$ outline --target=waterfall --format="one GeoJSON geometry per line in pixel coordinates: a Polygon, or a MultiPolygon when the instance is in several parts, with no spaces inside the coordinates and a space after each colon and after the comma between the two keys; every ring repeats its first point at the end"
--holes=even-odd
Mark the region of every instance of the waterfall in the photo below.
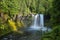
{"type": "Polygon", "coordinates": [[[42,31],[46,31],[47,29],[48,28],[44,27],[44,15],[42,14],[40,14],[40,26],[42,31]]]}
{"type": "Polygon", "coordinates": [[[34,27],[38,26],[37,20],[38,16],[38,13],[34,18],[34,26],[33,24],[34,27]]]}
{"type": "Polygon", "coordinates": [[[30,26],[28,30],[40,30],[45,31],[49,28],[44,27],[44,15],[42,14],[38,14],[36,15],[32,15],[33,17],[32,25],[30,26]],[[39,21],[37,20],[40,19],[39,21]],[[39,24],[39,22],[40,22],[40,23],[39,24]],[[39,27],[39,25],[40,25],[40,26],[39,27]]]}
{"type": "Polygon", "coordinates": [[[40,27],[44,27],[44,15],[42,14],[40,14],[40,27]]]}
{"type": "Polygon", "coordinates": [[[30,26],[30,30],[39,30],[40,28],[38,25],[38,20],[37,22],[38,18],[39,15],[38,14],[36,15],[34,16],[35,15],[31,15],[35,17],[33,17],[33,21],[34,20],[32,25],[30,26]]]}

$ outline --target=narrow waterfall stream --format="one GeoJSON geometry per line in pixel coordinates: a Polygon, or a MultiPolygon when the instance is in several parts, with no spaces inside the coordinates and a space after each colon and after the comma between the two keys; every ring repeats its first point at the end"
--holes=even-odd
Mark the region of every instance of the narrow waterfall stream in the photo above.
{"type": "Polygon", "coordinates": [[[33,25],[31,25],[29,30],[40,30],[40,28],[38,24],[38,17],[39,15],[38,14],[34,16],[34,18],[33,25]]]}

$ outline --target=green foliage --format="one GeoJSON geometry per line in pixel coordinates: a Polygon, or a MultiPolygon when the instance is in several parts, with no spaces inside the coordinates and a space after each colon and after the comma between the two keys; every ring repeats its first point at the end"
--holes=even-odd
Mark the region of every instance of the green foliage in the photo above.
{"type": "Polygon", "coordinates": [[[4,12],[8,12],[9,14],[9,11],[11,15],[12,14],[18,13],[20,8],[18,7],[20,7],[19,4],[19,0],[4,0],[0,1],[0,11],[4,13],[4,12]]]}
{"type": "MultiPolygon", "coordinates": [[[[8,18],[12,19],[12,17],[11,17],[13,15],[15,16],[15,15],[18,15],[18,13],[22,14],[23,17],[27,16],[27,15],[29,16],[30,13],[33,13],[33,14],[36,13],[36,14],[39,13],[39,14],[42,13],[46,15],[46,14],[49,14],[51,17],[48,21],[51,21],[46,24],[49,26],[48,24],[50,24],[52,26],[53,29],[52,29],[52,31],[50,32],[50,34],[47,34],[50,38],[44,38],[44,40],[60,40],[59,36],[60,37],[60,5],[59,5],[60,4],[60,0],[0,0],[0,14],[3,13],[3,17],[1,17],[2,15],[0,15],[0,29],[1,31],[0,31],[0,34],[3,34],[11,30],[10,28],[12,26],[13,27],[19,26],[19,27],[25,26],[25,25],[29,25],[31,23],[31,20],[30,17],[29,17],[25,19],[23,18],[24,20],[23,20],[24,22],[21,22],[21,23],[18,20],[17,25],[15,21],[12,20],[11,22],[13,22],[13,23],[8,22],[10,23],[10,25],[7,25],[8,23],[7,23],[7,20],[8,18]],[[8,16],[5,17],[4,15],[5,12],[8,16]],[[6,20],[4,20],[5,18],[6,20]],[[56,36],[57,34],[58,36],[56,36]],[[7,18],[7,17],[9,17],[7,18]],[[26,23],[28,23],[26,24],[26,23]],[[9,16],[10,15],[10,16],[9,16]],[[29,19],[28,18],[29,18],[29,19]],[[3,20],[4,20],[4,21],[3,20]],[[25,20],[25,21],[24,20],[25,20]],[[4,22],[5,21],[5,22],[4,22]],[[29,21],[29,22],[28,22],[29,21]],[[25,24],[24,23],[25,23],[25,24]],[[15,25],[16,24],[16,25],[15,25]],[[59,26],[58,25],[59,25],[59,26]]],[[[15,29],[17,29],[15,28],[15,29]]],[[[17,17],[16,17],[17,18],[17,17]]],[[[16,20],[17,21],[17,20],[16,20]]]]}
{"type": "Polygon", "coordinates": [[[5,23],[6,24],[1,24],[0,22],[0,36],[1,36],[9,32],[11,32],[11,30],[9,26],[5,23]]]}
{"type": "Polygon", "coordinates": [[[52,29],[52,31],[44,35],[43,40],[46,38],[46,39],[51,40],[60,40],[59,36],[60,38],[60,25],[56,26],[52,29]]]}

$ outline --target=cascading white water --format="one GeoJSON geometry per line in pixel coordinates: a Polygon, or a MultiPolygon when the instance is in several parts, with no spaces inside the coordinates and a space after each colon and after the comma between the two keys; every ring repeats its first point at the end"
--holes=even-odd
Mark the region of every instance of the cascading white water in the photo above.
{"type": "Polygon", "coordinates": [[[44,27],[44,15],[42,14],[40,14],[40,26],[42,31],[46,31],[47,29],[48,28],[44,27]]]}
{"type": "Polygon", "coordinates": [[[40,14],[40,27],[44,27],[44,15],[42,14],[40,14]]]}
{"type": "Polygon", "coordinates": [[[39,15],[38,14],[34,16],[34,21],[32,26],[30,26],[30,30],[40,30],[40,26],[39,28],[37,20],[39,19],[37,19],[39,15]]]}
{"type": "Polygon", "coordinates": [[[37,14],[34,19],[34,25],[33,26],[35,27],[39,25],[37,25],[38,23],[37,22],[38,14],[37,14]]]}
{"type": "Polygon", "coordinates": [[[36,16],[32,15],[33,17],[34,22],[33,20],[32,24],[33,23],[30,27],[29,30],[39,30],[46,31],[47,29],[48,28],[44,27],[44,15],[42,14],[39,15],[40,14],[34,15],[36,16]],[[40,19],[39,22],[40,20],[40,25],[39,27],[38,22],[39,24],[38,19],[40,19]],[[39,16],[40,16],[40,17],[39,18],[39,16]]]}
{"type": "Polygon", "coordinates": [[[40,14],[40,26],[42,31],[48,31],[52,30],[50,28],[46,28],[44,25],[44,15],[42,14],[40,14]],[[49,30],[47,30],[47,29],[48,29],[49,30]]]}

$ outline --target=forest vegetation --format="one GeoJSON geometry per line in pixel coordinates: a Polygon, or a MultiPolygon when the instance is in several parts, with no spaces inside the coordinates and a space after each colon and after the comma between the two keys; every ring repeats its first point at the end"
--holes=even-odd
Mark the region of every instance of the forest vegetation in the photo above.
{"type": "Polygon", "coordinates": [[[45,40],[60,40],[60,0],[0,0],[0,36],[4,35],[12,31],[16,31],[14,32],[19,31],[20,28],[24,28],[25,27],[30,26],[31,22],[32,22],[31,17],[32,14],[39,14],[50,15],[50,18],[47,19],[45,24],[46,26],[50,26],[52,29],[52,31],[47,33],[44,35],[43,35],[42,39],[45,40]]]}

